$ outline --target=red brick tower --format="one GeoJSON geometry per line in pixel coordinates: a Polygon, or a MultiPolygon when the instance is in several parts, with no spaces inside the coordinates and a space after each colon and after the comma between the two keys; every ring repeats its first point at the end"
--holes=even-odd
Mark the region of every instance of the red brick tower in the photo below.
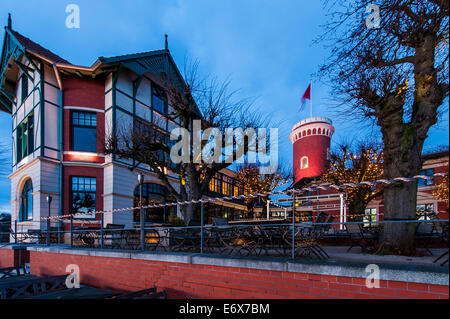
{"type": "Polygon", "coordinates": [[[328,168],[330,159],[330,147],[331,137],[335,130],[330,119],[323,117],[310,117],[295,124],[290,135],[290,139],[293,145],[293,164],[294,184],[298,183],[301,179],[320,176],[328,168]]]}

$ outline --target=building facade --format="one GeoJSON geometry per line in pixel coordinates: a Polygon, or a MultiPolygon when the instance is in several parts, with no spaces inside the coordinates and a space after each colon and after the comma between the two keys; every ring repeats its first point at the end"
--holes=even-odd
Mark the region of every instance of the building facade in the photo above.
{"type": "MultiPolygon", "coordinates": [[[[40,217],[55,216],[67,215],[76,210],[75,223],[98,224],[101,215],[93,212],[136,206],[139,194],[138,173],[144,174],[143,203],[163,203],[173,201],[171,195],[147,165],[139,165],[132,171],[133,161],[104,154],[104,142],[111,133],[144,125],[155,126],[161,139],[168,143],[171,130],[179,125],[176,121],[171,121],[166,115],[172,110],[166,93],[167,78],[175,85],[184,85],[184,81],[166,45],[165,49],[108,58],[99,57],[91,67],[74,65],[13,30],[10,19],[5,29],[1,61],[0,110],[12,115],[13,160],[12,171],[9,177],[11,181],[11,201],[12,223],[17,221],[21,230],[46,228],[40,217]],[[48,196],[52,198],[49,209],[48,196]]],[[[211,197],[230,193],[243,194],[242,188],[235,185],[232,171],[225,170],[213,180],[220,182],[220,187],[215,188],[212,180],[211,197]]],[[[104,224],[124,224],[127,228],[136,223],[139,216],[130,212],[104,214],[104,224]]],[[[148,211],[145,222],[167,223],[169,216],[176,215],[178,210],[174,208],[148,211]]],[[[175,174],[167,173],[170,182],[175,189],[179,189],[179,180],[175,174]]],[[[223,205],[238,211],[244,208],[238,203],[229,203],[223,205]]],[[[63,222],[68,228],[68,220],[63,222]]]]}

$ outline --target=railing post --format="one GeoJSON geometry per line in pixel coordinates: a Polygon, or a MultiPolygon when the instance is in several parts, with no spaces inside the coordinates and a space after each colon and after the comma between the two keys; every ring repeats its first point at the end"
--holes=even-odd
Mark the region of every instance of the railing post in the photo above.
{"type": "Polygon", "coordinates": [[[48,208],[47,225],[47,235],[46,242],[47,246],[50,246],[50,224],[51,210],[51,206],[52,198],[51,196],[47,196],[46,199],[48,204],[48,208]]]}
{"type": "Polygon", "coordinates": [[[73,246],[73,216],[74,215],[70,214],[70,245],[72,249],[73,246]]]}
{"type": "Polygon", "coordinates": [[[140,214],[140,228],[141,246],[141,250],[144,251],[145,249],[145,242],[144,223],[144,219],[142,203],[143,193],[143,188],[144,176],[141,174],[138,175],[139,189],[139,194],[140,214]]]}
{"type": "Polygon", "coordinates": [[[14,229],[15,235],[15,244],[19,243],[18,242],[18,238],[17,227],[17,218],[15,221],[15,231],[14,229]]]}
{"type": "Polygon", "coordinates": [[[204,204],[205,203],[201,202],[201,254],[203,254],[204,246],[204,204]]]}
{"type": "Polygon", "coordinates": [[[292,208],[292,251],[291,255],[292,259],[295,259],[295,203],[296,199],[295,196],[295,192],[293,189],[293,193],[292,195],[293,199],[292,208]]]}
{"type": "Polygon", "coordinates": [[[47,235],[46,242],[47,246],[50,246],[50,218],[47,218],[47,235]]]}
{"type": "Polygon", "coordinates": [[[104,215],[102,211],[101,216],[101,243],[100,241],[101,245],[101,249],[105,248],[104,247],[104,215]]]}

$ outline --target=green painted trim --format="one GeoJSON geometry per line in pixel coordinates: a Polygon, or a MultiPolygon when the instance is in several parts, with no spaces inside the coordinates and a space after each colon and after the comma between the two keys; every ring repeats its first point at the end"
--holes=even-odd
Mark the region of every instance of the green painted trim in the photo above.
{"type": "Polygon", "coordinates": [[[61,107],[59,105],[52,102],[44,99],[44,102],[47,103],[48,103],[58,108],[61,107]]]}
{"type": "Polygon", "coordinates": [[[20,62],[19,61],[15,61],[16,65],[20,68],[23,74],[25,74],[34,84],[34,78],[32,77],[31,76],[28,72],[27,67],[20,62]]]}
{"type": "Polygon", "coordinates": [[[39,98],[41,107],[40,108],[40,115],[41,121],[40,125],[41,137],[40,139],[42,148],[41,149],[41,156],[44,156],[44,152],[45,142],[45,132],[44,128],[45,122],[45,118],[44,114],[45,114],[44,93],[44,80],[45,82],[44,76],[44,72],[45,72],[43,63],[41,63],[40,68],[40,85],[41,89],[39,98]]]}
{"type": "MultiPolygon", "coordinates": [[[[119,92],[129,98],[137,102],[138,102],[143,105],[149,107],[151,107],[151,105],[148,105],[142,101],[126,93],[118,88],[116,88],[116,91],[119,92]]],[[[150,99],[150,103],[152,102],[150,99]]],[[[150,93],[151,95],[151,92],[150,93]]]]}
{"type": "MultiPolygon", "coordinates": [[[[17,106],[16,107],[15,111],[12,115],[12,116],[16,116],[17,115],[17,111],[24,105],[26,99],[28,99],[34,91],[39,90],[40,90],[40,86],[41,82],[38,82],[33,88],[27,96],[23,102],[22,102],[17,106]]],[[[35,106],[39,104],[41,102],[38,102],[35,106]]]]}
{"type": "Polygon", "coordinates": [[[44,81],[44,83],[50,86],[52,86],[52,87],[57,89],[58,91],[59,89],[59,87],[47,81],[44,81]]]}

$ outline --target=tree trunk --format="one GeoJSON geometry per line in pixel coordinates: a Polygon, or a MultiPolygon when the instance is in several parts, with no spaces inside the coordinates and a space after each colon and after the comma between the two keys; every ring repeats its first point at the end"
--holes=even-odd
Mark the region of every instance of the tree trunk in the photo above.
{"type": "MultiPolygon", "coordinates": [[[[401,182],[385,186],[384,193],[384,220],[393,222],[384,223],[382,227],[382,244],[378,252],[381,254],[391,254],[411,256],[415,254],[415,249],[414,240],[416,223],[412,222],[395,222],[398,220],[416,220],[417,191],[417,181],[412,182],[401,182]]],[[[388,179],[399,177],[410,177],[419,173],[421,166],[421,152],[416,151],[422,149],[423,142],[411,137],[407,147],[403,147],[397,143],[392,143],[392,139],[390,145],[395,147],[386,147],[385,174],[388,179]]],[[[404,134],[400,141],[408,139],[408,134],[404,134]]]]}
{"type": "Polygon", "coordinates": [[[383,224],[382,237],[382,246],[378,252],[382,254],[391,254],[406,255],[410,256],[415,254],[415,249],[414,240],[416,223],[394,222],[397,220],[411,220],[416,218],[417,182],[410,182],[389,186],[385,188],[384,195],[385,220],[391,222],[383,224]]]}

